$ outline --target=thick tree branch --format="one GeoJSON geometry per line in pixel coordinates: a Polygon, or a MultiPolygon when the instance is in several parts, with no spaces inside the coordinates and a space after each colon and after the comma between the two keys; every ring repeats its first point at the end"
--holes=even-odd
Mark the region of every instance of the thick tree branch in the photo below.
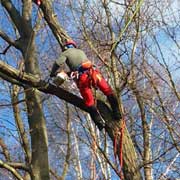
{"type": "Polygon", "coordinates": [[[7,75],[1,72],[0,73],[0,77],[5,80],[12,83],[12,84],[16,84],[20,86],[25,86],[17,80],[12,78],[13,77],[10,77],[7,75]]]}
{"type": "Polygon", "coordinates": [[[19,84],[32,86],[33,87],[38,87],[40,86],[39,81],[40,83],[40,79],[36,77],[31,74],[28,74],[24,72],[23,73],[20,71],[5,63],[1,60],[0,61],[0,69],[2,74],[4,74],[10,78],[15,79],[17,81],[19,81],[19,84]]]}
{"type": "Polygon", "coordinates": [[[32,0],[25,0],[24,2],[23,0],[22,13],[22,17],[31,27],[31,20],[32,6],[32,0]]]}
{"type": "Polygon", "coordinates": [[[4,79],[12,83],[19,84],[17,85],[23,86],[27,86],[37,88],[41,91],[45,93],[47,93],[55,95],[61,99],[62,99],[78,107],[83,110],[88,111],[87,109],[84,105],[83,100],[79,97],[63,89],[52,84],[49,84],[39,78],[37,78],[34,76],[30,74],[25,73],[21,74],[22,73],[18,70],[0,60],[0,76],[4,79]]]}
{"type": "Polygon", "coordinates": [[[16,169],[24,170],[28,172],[29,170],[29,168],[25,165],[27,164],[15,162],[6,162],[6,164],[16,169]]]}

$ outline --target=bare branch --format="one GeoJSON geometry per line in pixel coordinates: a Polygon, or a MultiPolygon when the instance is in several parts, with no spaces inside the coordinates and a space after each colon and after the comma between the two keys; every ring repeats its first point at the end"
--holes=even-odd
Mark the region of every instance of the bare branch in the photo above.
{"type": "MultiPolygon", "coordinates": [[[[0,37],[6,41],[8,43],[13,46],[17,46],[16,42],[7,35],[7,34],[0,30],[0,37]]],[[[4,51],[6,54],[6,51],[11,47],[8,46],[3,52],[4,55],[4,51]],[[8,48],[8,49],[7,50],[7,48],[8,48]]]]}
{"type": "Polygon", "coordinates": [[[11,46],[12,45],[8,45],[3,51],[4,52],[0,52],[0,54],[1,54],[5,55],[7,51],[8,51],[11,46]]]}
{"type": "Polygon", "coordinates": [[[3,151],[3,153],[7,161],[10,161],[10,154],[5,143],[4,142],[2,138],[0,138],[0,145],[3,151]]]}
{"type": "Polygon", "coordinates": [[[16,169],[19,169],[24,170],[28,172],[29,170],[29,169],[24,163],[10,162],[6,162],[6,164],[16,169]]]}
{"type": "Polygon", "coordinates": [[[3,168],[4,168],[8,170],[19,180],[23,180],[22,176],[15,170],[16,169],[12,167],[6,163],[1,160],[0,161],[0,167],[3,168]]]}

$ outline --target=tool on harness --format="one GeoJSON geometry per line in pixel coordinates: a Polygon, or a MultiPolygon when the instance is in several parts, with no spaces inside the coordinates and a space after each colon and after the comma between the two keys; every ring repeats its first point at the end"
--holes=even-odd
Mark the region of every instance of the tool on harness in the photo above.
{"type": "Polygon", "coordinates": [[[80,75],[84,73],[88,73],[89,76],[90,74],[89,75],[90,70],[94,67],[93,66],[92,62],[88,60],[89,61],[86,61],[80,64],[76,69],[76,70],[71,72],[69,76],[71,80],[72,79],[76,81],[77,80],[78,80],[80,75]]]}
{"type": "Polygon", "coordinates": [[[69,76],[71,78],[69,79],[75,80],[75,81],[79,79],[79,72],[77,71],[72,71],[69,76]]]}

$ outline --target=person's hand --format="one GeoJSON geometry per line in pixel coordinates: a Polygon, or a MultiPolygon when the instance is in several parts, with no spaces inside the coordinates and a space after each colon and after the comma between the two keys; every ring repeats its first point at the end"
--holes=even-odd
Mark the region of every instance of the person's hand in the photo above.
{"type": "Polygon", "coordinates": [[[57,73],[57,74],[53,81],[53,83],[57,85],[58,86],[59,86],[65,82],[67,79],[68,81],[68,75],[63,71],[59,73],[57,73]]]}
{"type": "Polygon", "coordinates": [[[58,73],[57,72],[57,77],[63,80],[63,81],[67,81],[68,80],[68,76],[66,72],[62,71],[58,73]]]}

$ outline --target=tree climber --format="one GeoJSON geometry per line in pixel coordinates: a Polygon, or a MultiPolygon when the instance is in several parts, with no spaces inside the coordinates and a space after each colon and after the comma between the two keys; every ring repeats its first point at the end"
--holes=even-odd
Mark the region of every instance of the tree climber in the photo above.
{"type": "Polygon", "coordinates": [[[93,96],[92,87],[98,88],[106,95],[109,102],[111,106],[113,112],[113,116],[114,120],[120,120],[121,118],[121,114],[119,110],[119,107],[117,99],[111,87],[110,86],[103,77],[98,69],[94,67],[94,66],[90,60],[89,61],[86,55],[82,50],[78,49],[76,43],[72,40],[67,40],[67,41],[64,46],[64,49],[62,53],[58,59],[54,62],[50,75],[50,77],[54,77],[58,74],[61,78],[62,79],[66,79],[64,78],[65,72],[66,73],[75,80],[76,83],[84,100],[86,106],[88,107],[91,118],[96,122],[100,130],[104,127],[104,124],[100,114],[99,114],[98,110],[95,105],[95,101],[93,96]],[[66,63],[70,70],[68,73],[64,71],[64,63],[65,65],[66,63]]]}

